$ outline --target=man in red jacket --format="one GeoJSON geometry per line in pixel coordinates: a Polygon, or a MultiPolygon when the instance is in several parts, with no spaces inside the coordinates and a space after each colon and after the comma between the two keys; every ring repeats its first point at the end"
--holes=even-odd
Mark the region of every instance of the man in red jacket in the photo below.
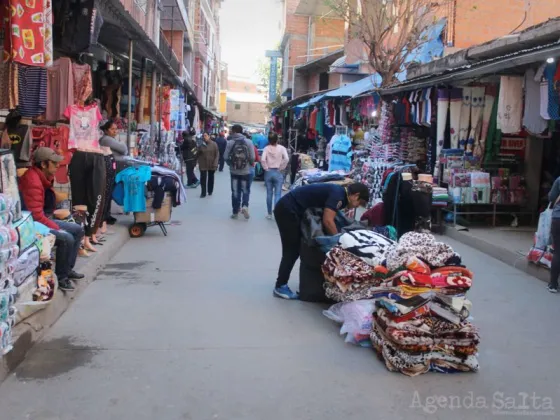
{"type": "Polygon", "coordinates": [[[78,224],[50,219],[47,215],[54,213],[56,201],[53,185],[54,176],[59,167],[59,163],[63,160],[63,156],[58,155],[54,150],[46,147],[39,147],[34,153],[33,158],[34,166],[28,169],[18,182],[23,208],[31,212],[34,220],[50,228],[56,239],[56,260],[55,271],[58,277],[59,289],[64,290],[75,290],[70,280],[84,279],[84,275],[73,270],[84,233],[84,229],[78,224]]]}

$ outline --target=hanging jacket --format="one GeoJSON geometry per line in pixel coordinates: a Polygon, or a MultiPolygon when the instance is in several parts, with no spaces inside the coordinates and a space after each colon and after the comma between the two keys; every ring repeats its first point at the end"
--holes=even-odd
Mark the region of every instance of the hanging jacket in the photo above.
{"type": "Polygon", "coordinates": [[[344,135],[345,136],[337,136],[331,140],[331,148],[329,166],[329,171],[342,170],[348,171],[351,169],[352,143],[348,136],[344,135]]]}
{"type": "Polygon", "coordinates": [[[54,211],[54,203],[50,203],[47,209],[45,205],[47,196],[51,197],[55,195],[52,189],[52,181],[49,181],[40,169],[36,167],[32,167],[27,170],[23,176],[19,178],[18,183],[23,206],[32,213],[33,220],[42,224],[54,230],[59,230],[59,226],[47,217],[44,210],[54,211]]]}

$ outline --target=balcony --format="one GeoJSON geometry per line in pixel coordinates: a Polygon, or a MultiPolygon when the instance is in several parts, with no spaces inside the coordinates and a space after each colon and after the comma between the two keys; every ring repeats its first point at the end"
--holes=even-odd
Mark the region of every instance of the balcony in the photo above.
{"type": "Polygon", "coordinates": [[[159,49],[164,57],[168,62],[177,75],[181,75],[182,66],[180,65],[179,61],[176,56],[171,47],[167,41],[163,33],[160,33],[159,42],[159,49]]]}

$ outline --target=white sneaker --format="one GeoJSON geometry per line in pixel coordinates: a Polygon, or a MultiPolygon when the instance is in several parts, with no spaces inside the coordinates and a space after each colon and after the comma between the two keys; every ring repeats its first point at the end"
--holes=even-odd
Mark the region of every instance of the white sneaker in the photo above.
{"type": "Polygon", "coordinates": [[[273,215],[269,214],[265,217],[269,220],[272,220],[272,216],[273,215]]]}
{"type": "Polygon", "coordinates": [[[231,219],[238,219],[238,214],[233,214],[229,217],[231,217],[231,219]]]}
{"type": "Polygon", "coordinates": [[[243,207],[241,210],[241,212],[245,218],[245,219],[249,219],[250,218],[249,209],[247,207],[243,207]]]}

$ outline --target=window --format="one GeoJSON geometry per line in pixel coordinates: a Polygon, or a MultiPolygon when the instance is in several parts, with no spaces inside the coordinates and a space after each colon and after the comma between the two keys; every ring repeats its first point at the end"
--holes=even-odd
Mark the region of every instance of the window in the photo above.
{"type": "Polygon", "coordinates": [[[241,104],[235,104],[234,107],[235,110],[240,110],[241,108],[241,104]]]}

